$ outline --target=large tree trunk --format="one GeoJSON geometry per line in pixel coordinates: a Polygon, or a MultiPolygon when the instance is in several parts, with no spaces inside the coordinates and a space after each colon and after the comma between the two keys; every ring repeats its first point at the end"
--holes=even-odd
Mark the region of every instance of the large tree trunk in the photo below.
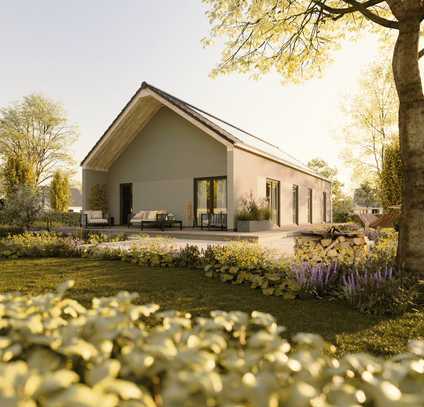
{"type": "Polygon", "coordinates": [[[398,255],[399,266],[407,272],[420,273],[424,272],[424,99],[418,61],[418,46],[420,25],[423,15],[421,0],[392,1],[387,0],[399,22],[399,36],[395,48],[393,60],[393,71],[400,102],[399,121],[400,148],[404,171],[404,180],[402,188],[402,207],[398,255]]]}

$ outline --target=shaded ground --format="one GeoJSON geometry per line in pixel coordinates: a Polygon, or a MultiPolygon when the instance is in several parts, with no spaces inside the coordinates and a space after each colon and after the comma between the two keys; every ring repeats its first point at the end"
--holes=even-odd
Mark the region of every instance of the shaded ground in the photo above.
{"type": "Polygon", "coordinates": [[[118,261],[106,261],[90,259],[55,259],[32,259],[0,261],[0,291],[13,291],[30,292],[35,294],[49,290],[64,280],[75,279],[76,285],[70,292],[70,296],[88,305],[93,296],[103,296],[112,295],[122,290],[135,291],[140,294],[140,301],[144,303],[154,302],[160,304],[163,309],[176,309],[190,312],[195,315],[206,314],[213,309],[250,311],[257,310],[271,313],[277,318],[279,323],[287,327],[289,336],[298,332],[311,332],[320,334],[339,348],[340,353],[366,351],[382,355],[387,355],[404,351],[408,340],[419,337],[424,338],[424,311],[409,313],[395,319],[386,319],[360,314],[345,304],[333,301],[301,300],[284,301],[279,297],[265,297],[260,291],[244,286],[227,284],[205,277],[201,271],[182,269],[152,269],[118,261]]]}

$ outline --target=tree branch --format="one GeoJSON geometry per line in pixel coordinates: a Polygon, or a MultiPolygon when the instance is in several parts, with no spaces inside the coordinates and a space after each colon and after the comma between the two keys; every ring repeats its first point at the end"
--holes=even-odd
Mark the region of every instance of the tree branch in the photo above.
{"type": "MultiPolygon", "coordinates": [[[[397,21],[391,20],[386,19],[372,12],[367,8],[372,6],[366,3],[371,3],[369,2],[361,3],[356,0],[342,0],[346,3],[350,5],[354,8],[368,19],[378,24],[387,28],[395,29],[399,29],[399,24],[397,21]]],[[[383,1],[380,1],[372,5],[375,5],[383,1]]]]}
{"type": "Polygon", "coordinates": [[[418,59],[419,59],[424,56],[424,48],[420,50],[418,54],[418,59]]]}
{"type": "MultiPolygon", "coordinates": [[[[327,12],[333,14],[343,15],[353,13],[359,11],[358,9],[358,5],[354,5],[350,7],[340,7],[342,8],[329,6],[326,4],[321,0],[313,0],[313,2],[327,12]]],[[[386,0],[369,0],[363,3],[359,3],[360,6],[366,9],[370,7],[372,7],[381,3],[386,0]]],[[[349,4],[350,4],[350,2],[346,0],[342,0],[344,1],[349,4]]]]}

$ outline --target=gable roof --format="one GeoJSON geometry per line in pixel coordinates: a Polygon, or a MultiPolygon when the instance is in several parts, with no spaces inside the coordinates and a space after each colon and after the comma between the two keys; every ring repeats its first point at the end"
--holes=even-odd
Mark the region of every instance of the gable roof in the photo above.
{"type": "MultiPolygon", "coordinates": [[[[144,116],[140,115],[141,126],[146,125],[150,120],[163,105],[167,106],[199,127],[210,135],[227,145],[232,145],[271,160],[303,172],[326,181],[330,182],[328,179],[314,172],[304,164],[278,147],[242,129],[219,118],[154,86],[144,82],[118,115],[82,161],[81,166],[91,168],[87,165],[92,158],[100,150],[100,146],[111,136],[122,123],[125,116],[131,113],[131,109],[136,109],[136,105],[140,99],[145,99],[150,98],[154,100],[148,114],[144,116]]],[[[119,145],[121,149],[125,146],[125,142],[119,145]]],[[[120,155],[119,151],[114,155],[120,155]]]]}

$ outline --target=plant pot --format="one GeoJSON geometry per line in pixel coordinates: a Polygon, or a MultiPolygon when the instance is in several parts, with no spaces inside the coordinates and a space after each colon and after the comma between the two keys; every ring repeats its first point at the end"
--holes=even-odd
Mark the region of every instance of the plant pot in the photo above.
{"type": "Polygon", "coordinates": [[[268,231],[273,229],[273,223],[269,220],[254,221],[244,220],[238,220],[237,223],[237,231],[240,232],[251,232],[268,231]]]}

